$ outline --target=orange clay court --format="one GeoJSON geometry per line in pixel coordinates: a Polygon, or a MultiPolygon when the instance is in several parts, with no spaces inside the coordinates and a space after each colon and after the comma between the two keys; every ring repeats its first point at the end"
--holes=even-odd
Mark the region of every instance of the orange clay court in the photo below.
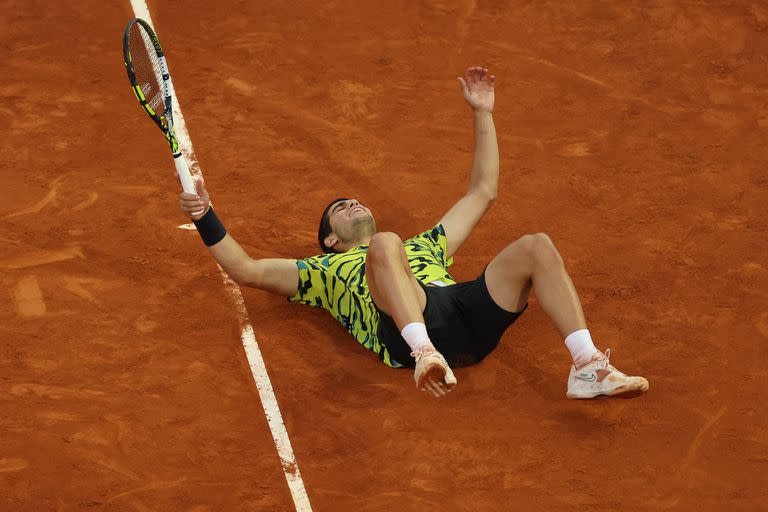
{"type": "MultiPolygon", "coordinates": [[[[482,363],[455,370],[458,386],[438,401],[415,390],[412,371],[389,369],[363,348],[330,315],[251,288],[242,291],[313,511],[322,511],[721,511],[768,511],[768,350],[768,8],[762,2],[469,2],[206,2],[152,2],[148,7],[167,57],[195,150],[220,219],[253,258],[317,255],[317,220],[332,197],[359,197],[376,213],[377,225],[406,238],[431,227],[466,190],[473,154],[472,117],[455,81],[469,65],[484,65],[497,76],[494,116],[501,155],[498,199],[456,255],[451,271],[457,282],[472,279],[508,244],[526,233],[545,232],[556,242],[581,299],[597,347],[611,349],[618,368],[649,378],[650,391],[634,399],[566,400],[569,353],[536,299],[482,363]]],[[[289,511],[296,510],[240,339],[241,321],[216,266],[195,232],[184,229],[168,146],[135,102],[122,64],[122,30],[133,15],[130,2],[55,2],[3,0],[0,21],[0,191],[0,511],[289,511]]]]}

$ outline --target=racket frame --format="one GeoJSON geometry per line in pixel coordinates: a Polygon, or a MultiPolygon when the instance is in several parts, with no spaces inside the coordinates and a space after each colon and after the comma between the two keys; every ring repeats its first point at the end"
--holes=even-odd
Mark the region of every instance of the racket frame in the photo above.
{"type": "Polygon", "coordinates": [[[180,149],[179,143],[174,130],[173,113],[173,87],[165,56],[159,41],[152,27],[144,20],[140,18],[134,18],[128,23],[124,32],[123,46],[124,54],[124,61],[133,92],[145,112],[158,126],[169,144],[174,160],[175,167],[184,192],[197,194],[195,186],[185,158],[180,149]],[[130,39],[134,24],[139,24],[147,33],[160,65],[164,111],[162,116],[157,113],[148,102],[138,82],[132,62],[130,39]]]}

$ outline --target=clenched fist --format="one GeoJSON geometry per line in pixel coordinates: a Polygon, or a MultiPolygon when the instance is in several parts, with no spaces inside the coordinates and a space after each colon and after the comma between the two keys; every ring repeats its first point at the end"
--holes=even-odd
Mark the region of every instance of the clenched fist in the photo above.
{"type": "Polygon", "coordinates": [[[193,221],[198,220],[205,214],[210,207],[210,197],[204,185],[204,181],[201,176],[200,178],[195,179],[195,188],[198,194],[193,194],[185,192],[180,192],[180,205],[181,211],[193,221]]]}

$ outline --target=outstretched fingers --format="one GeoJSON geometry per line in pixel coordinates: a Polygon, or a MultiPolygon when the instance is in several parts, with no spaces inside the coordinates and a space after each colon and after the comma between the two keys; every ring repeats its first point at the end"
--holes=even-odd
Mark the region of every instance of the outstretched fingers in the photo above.
{"type": "Polygon", "coordinates": [[[464,78],[458,78],[462,83],[462,90],[464,90],[465,86],[470,90],[481,87],[486,84],[492,86],[495,84],[496,79],[495,75],[490,74],[488,69],[480,66],[472,66],[466,70],[464,78]]]}
{"type": "Polygon", "coordinates": [[[467,68],[464,77],[457,77],[465,100],[475,111],[488,112],[492,112],[494,103],[494,95],[496,76],[489,73],[489,69],[479,66],[474,66],[467,68]]]}

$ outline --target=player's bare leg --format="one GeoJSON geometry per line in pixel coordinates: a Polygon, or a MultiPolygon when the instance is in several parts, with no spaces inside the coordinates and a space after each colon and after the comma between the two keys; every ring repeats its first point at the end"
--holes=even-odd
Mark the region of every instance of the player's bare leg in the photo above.
{"type": "Polygon", "coordinates": [[[426,305],[426,296],[424,291],[418,283],[409,266],[401,239],[394,233],[382,232],[373,236],[370,243],[366,263],[366,277],[372,297],[377,307],[392,317],[400,329],[413,322],[419,322],[424,323],[423,312],[426,305]]]}
{"type": "Polygon", "coordinates": [[[415,379],[418,388],[435,396],[443,396],[455,386],[456,379],[442,355],[437,351],[427,335],[423,314],[427,299],[424,291],[418,283],[409,266],[402,241],[395,233],[384,233],[374,234],[369,246],[366,264],[366,278],[372,298],[377,307],[392,317],[404,338],[411,348],[416,361],[415,379]]]}
{"type": "Polygon", "coordinates": [[[520,311],[528,300],[529,293],[532,287],[539,303],[544,311],[552,320],[563,338],[576,331],[587,327],[581,304],[574,286],[567,273],[561,257],[547,235],[541,233],[533,235],[525,235],[505,248],[502,252],[493,259],[486,269],[486,279],[489,291],[494,301],[505,310],[513,312],[520,311]]]}
{"type": "Polygon", "coordinates": [[[612,395],[633,392],[642,392],[648,389],[648,381],[641,377],[628,377],[609,364],[610,351],[604,354],[595,348],[586,324],[580,300],[562,259],[550,238],[542,233],[532,235],[525,235],[505,248],[486,268],[486,280],[489,292],[494,301],[505,310],[513,312],[520,311],[528,300],[529,294],[532,288],[542,308],[551,319],[562,336],[574,360],[569,379],[568,394],[569,398],[590,398],[600,395],[612,395]]]}

